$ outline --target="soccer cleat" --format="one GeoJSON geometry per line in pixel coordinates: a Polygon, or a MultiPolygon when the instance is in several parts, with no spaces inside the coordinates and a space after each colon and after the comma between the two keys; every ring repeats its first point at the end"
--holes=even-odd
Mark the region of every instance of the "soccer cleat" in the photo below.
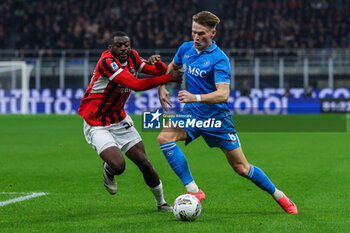
{"type": "Polygon", "coordinates": [[[115,178],[114,175],[110,175],[106,169],[105,164],[106,164],[104,161],[103,165],[103,169],[104,185],[109,193],[112,195],[116,194],[117,190],[117,183],[115,178]]]}
{"type": "Polygon", "coordinates": [[[277,200],[277,203],[284,209],[286,213],[293,214],[298,214],[297,206],[283,193],[283,196],[277,200]]]}
{"type": "Polygon", "coordinates": [[[197,197],[197,198],[200,202],[204,200],[206,196],[204,192],[200,189],[199,190],[199,191],[195,193],[191,192],[187,192],[187,193],[196,197],[197,197]]]}
{"type": "Polygon", "coordinates": [[[159,212],[172,212],[173,210],[173,209],[169,204],[165,203],[159,206],[157,206],[159,212]]]}

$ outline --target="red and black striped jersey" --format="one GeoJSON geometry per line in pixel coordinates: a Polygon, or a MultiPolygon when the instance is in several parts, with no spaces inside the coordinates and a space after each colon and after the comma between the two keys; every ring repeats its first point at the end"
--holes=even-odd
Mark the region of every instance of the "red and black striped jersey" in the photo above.
{"type": "Polygon", "coordinates": [[[155,65],[149,65],[142,61],[138,54],[135,50],[131,50],[131,54],[126,62],[121,64],[118,59],[111,54],[109,50],[103,52],[95,68],[93,76],[89,85],[81,102],[78,114],[82,116],[89,125],[94,126],[103,126],[108,125],[122,121],[127,115],[124,109],[125,103],[131,93],[131,89],[139,91],[140,90],[146,90],[165,83],[171,80],[170,75],[165,75],[167,67],[164,63],[160,61],[155,65]],[[156,78],[149,78],[149,80],[135,79],[138,72],[140,72],[152,75],[164,75],[156,78]]]}

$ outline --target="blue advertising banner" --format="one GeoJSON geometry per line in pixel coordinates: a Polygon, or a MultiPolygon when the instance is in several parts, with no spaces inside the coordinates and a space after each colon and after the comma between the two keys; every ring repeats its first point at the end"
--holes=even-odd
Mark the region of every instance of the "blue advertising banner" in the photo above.
{"type": "MultiPolygon", "coordinates": [[[[331,89],[326,88],[314,90],[309,97],[304,97],[304,89],[300,88],[289,89],[288,96],[285,89],[272,89],[252,89],[249,96],[241,96],[239,91],[235,90],[231,91],[230,97],[228,101],[228,104],[233,114],[317,114],[321,113],[321,99],[350,99],[350,89],[345,88],[331,89]]],[[[29,97],[28,101],[30,114],[76,114],[85,91],[84,89],[58,89],[54,90],[46,89],[41,90],[33,89],[29,91],[29,97]]],[[[156,109],[161,109],[157,88],[139,93],[132,92],[126,104],[125,108],[128,113],[140,114],[144,111],[156,109]]],[[[21,114],[21,98],[22,94],[21,90],[4,90],[0,89],[0,114],[21,114]]],[[[175,113],[180,111],[183,106],[179,101],[177,97],[177,90],[171,94],[171,100],[174,107],[169,111],[175,113]]]]}

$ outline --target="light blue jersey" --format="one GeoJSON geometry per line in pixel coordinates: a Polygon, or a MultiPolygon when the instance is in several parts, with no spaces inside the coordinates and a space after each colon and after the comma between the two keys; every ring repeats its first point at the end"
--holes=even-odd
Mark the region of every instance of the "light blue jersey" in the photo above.
{"type": "MultiPolygon", "coordinates": [[[[229,59],[221,49],[216,44],[214,40],[213,43],[207,50],[199,52],[195,49],[193,40],[182,44],[179,48],[174,58],[175,65],[183,67],[186,75],[187,91],[193,94],[207,94],[217,90],[215,84],[222,83],[230,83],[230,66],[229,59]]],[[[194,102],[196,103],[186,103],[183,110],[188,110],[197,116],[203,118],[215,117],[217,119],[229,116],[231,116],[227,103],[209,104],[200,103],[194,102]]]]}
{"type": "MultiPolygon", "coordinates": [[[[226,150],[232,150],[240,146],[229,108],[227,103],[211,104],[194,102],[196,103],[186,103],[182,112],[176,115],[171,121],[177,124],[186,131],[189,137],[186,140],[186,145],[198,137],[202,136],[210,147],[219,147],[226,150]],[[202,127],[192,124],[179,124],[182,122],[192,122],[203,121],[210,118],[221,121],[219,127],[212,126],[202,127]]],[[[223,83],[230,84],[230,64],[228,58],[219,47],[217,47],[215,42],[205,51],[199,52],[195,49],[193,41],[183,43],[178,50],[174,58],[175,65],[183,67],[185,72],[187,85],[187,91],[193,94],[207,94],[216,91],[216,84],[223,83]]]]}

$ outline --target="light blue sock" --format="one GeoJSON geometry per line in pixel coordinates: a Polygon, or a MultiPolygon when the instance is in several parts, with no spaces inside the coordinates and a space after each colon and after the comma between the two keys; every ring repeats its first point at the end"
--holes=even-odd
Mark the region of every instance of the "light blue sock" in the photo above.
{"type": "Polygon", "coordinates": [[[160,147],[168,162],[172,169],[177,175],[181,180],[184,185],[186,185],[194,180],[191,174],[186,157],[179,147],[177,146],[175,142],[169,142],[167,143],[161,144],[160,147]]]}
{"type": "Polygon", "coordinates": [[[247,178],[257,185],[257,186],[266,191],[270,194],[273,194],[275,191],[275,187],[274,185],[269,179],[263,171],[259,168],[255,166],[250,164],[250,169],[247,178]]]}

